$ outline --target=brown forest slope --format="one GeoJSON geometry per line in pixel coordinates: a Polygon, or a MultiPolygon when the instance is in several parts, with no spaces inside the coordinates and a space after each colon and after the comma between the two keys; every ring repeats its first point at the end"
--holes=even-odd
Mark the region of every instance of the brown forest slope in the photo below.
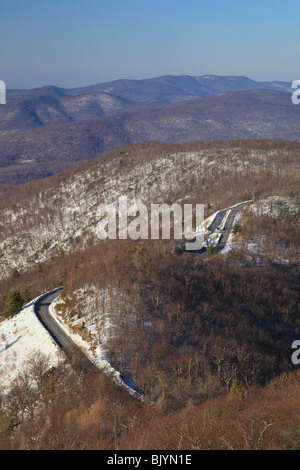
{"type": "Polygon", "coordinates": [[[5,305],[5,293],[29,289],[32,297],[64,283],[64,303],[59,310],[68,324],[87,336],[88,325],[93,321],[102,327],[103,313],[108,309],[112,329],[106,344],[109,360],[126,380],[130,380],[153,404],[136,402],[104,377],[84,377],[81,370],[72,372],[67,366],[43,374],[33,361],[29,374],[20,374],[8,396],[0,400],[0,444],[2,448],[51,449],[229,449],[299,449],[298,417],[299,399],[299,377],[291,359],[291,342],[299,337],[299,236],[299,217],[287,213],[277,218],[274,206],[268,216],[248,214],[240,220],[239,243],[229,255],[212,254],[195,256],[173,251],[174,241],[96,240],[94,230],[99,202],[115,202],[120,195],[127,195],[129,201],[205,203],[206,216],[245,199],[260,203],[270,196],[278,195],[299,207],[299,143],[290,141],[240,140],[182,144],[142,143],[120,148],[46,179],[1,189],[1,312],[5,305]],[[263,237],[267,238],[269,249],[262,264],[257,262],[262,256],[250,256],[243,246],[255,236],[260,249],[263,245],[263,237]],[[290,258],[282,260],[276,258],[279,249],[290,258]],[[106,304],[102,293],[109,297],[106,304]]]}
{"type": "Polygon", "coordinates": [[[0,152],[0,183],[18,183],[48,176],[73,165],[77,162],[94,158],[99,154],[124,145],[144,141],[160,141],[168,143],[202,140],[231,139],[237,138],[252,139],[261,138],[299,140],[300,108],[292,104],[289,94],[272,90],[250,90],[252,91],[225,92],[186,102],[158,105],[127,112],[115,112],[114,114],[90,119],[83,118],[72,122],[65,122],[18,131],[8,132],[2,130],[0,152]]]}

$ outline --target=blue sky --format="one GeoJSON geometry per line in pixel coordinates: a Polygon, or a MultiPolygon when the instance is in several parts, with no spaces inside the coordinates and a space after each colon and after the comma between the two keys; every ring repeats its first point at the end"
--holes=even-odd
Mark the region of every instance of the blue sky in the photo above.
{"type": "Polygon", "coordinates": [[[212,0],[208,1],[196,0],[54,0],[0,0],[0,79],[5,81],[8,88],[41,86],[49,84],[66,87],[83,86],[121,78],[146,78],[169,74],[203,75],[207,74],[230,75],[243,75],[258,80],[277,80],[292,81],[300,78],[300,66],[298,52],[300,29],[300,2],[293,0],[288,2],[280,0],[212,0]]]}

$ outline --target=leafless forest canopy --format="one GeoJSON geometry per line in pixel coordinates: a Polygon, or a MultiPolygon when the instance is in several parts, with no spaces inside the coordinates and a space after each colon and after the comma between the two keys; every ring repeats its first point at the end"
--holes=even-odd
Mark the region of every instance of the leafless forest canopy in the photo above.
{"type": "MultiPolygon", "coordinates": [[[[0,399],[0,448],[25,449],[247,449],[299,449],[300,381],[299,370],[291,362],[291,343],[299,336],[299,213],[286,207],[299,208],[300,146],[299,142],[239,139],[232,141],[197,142],[184,144],[142,143],[120,148],[48,178],[16,186],[2,185],[0,199],[2,223],[0,252],[2,267],[0,309],[3,317],[8,292],[30,292],[31,298],[60,285],[64,286],[61,313],[71,320],[80,315],[76,292],[90,286],[110,293],[112,331],[107,345],[110,362],[146,399],[142,402],[135,400],[103,374],[84,374],[79,363],[72,368],[66,363],[47,372],[47,358],[33,357],[28,365],[28,372],[19,376],[12,385],[10,393],[0,399]],[[280,202],[267,213],[246,209],[239,220],[232,251],[225,255],[211,251],[202,256],[174,250],[174,241],[97,240],[90,229],[95,221],[89,211],[113,194],[114,198],[125,194],[133,200],[137,198],[145,202],[184,202],[205,204],[205,216],[242,201],[251,200],[254,205],[278,195],[280,202]]],[[[100,316],[104,308],[99,301],[94,316],[100,316]]]]}

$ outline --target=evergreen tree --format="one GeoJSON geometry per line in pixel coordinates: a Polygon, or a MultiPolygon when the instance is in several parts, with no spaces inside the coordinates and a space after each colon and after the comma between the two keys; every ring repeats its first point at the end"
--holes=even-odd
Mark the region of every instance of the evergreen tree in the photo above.
{"type": "Polygon", "coordinates": [[[25,303],[25,304],[29,302],[30,302],[31,298],[32,298],[30,290],[28,286],[26,284],[22,289],[21,294],[23,299],[23,303],[25,303]]]}
{"type": "Polygon", "coordinates": [[[6,294],[4,299],[5,303],[5,308],[1,315],[5,318],[8,318],[16,314],[21,310],[24,303],[23,298],[21,294],[18,290],[14,290],[14,291],[9,290],[6,294]]]}

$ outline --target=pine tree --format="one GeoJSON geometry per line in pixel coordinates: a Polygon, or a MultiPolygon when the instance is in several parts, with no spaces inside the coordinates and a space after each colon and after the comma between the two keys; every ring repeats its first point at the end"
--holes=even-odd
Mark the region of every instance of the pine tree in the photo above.
{"type": "Polygon", "coordinates": [[[24,302],[23,298],[21,294],[18,290],[14,290],[14,291],[9,290],[6,294],[4,298],[5,304],[5,308],[1,315],[5,318],[8,318],[16,314],[21,310],[24,303],[24,302]]]}
{"type": "Polygon", "coordinates": [[[30,302],[31,298],[32,298],[30,290],[28,286],[26,284],[22,289],[21,294],[23,299],[23,303],[27,303],[30,302]]]}

